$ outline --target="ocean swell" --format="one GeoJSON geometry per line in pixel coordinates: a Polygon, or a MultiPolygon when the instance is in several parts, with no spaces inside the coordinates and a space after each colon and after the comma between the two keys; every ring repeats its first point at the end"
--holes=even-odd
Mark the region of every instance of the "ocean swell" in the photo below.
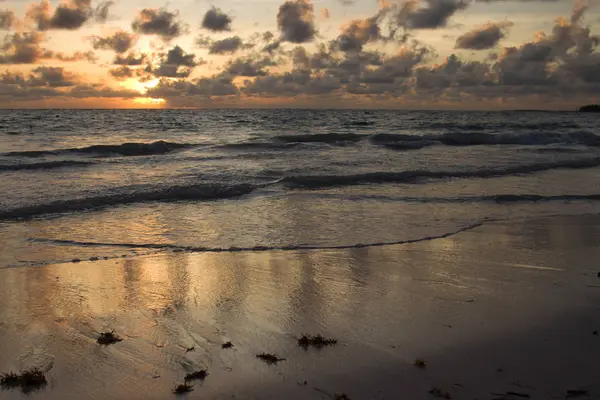
{"type": "Polygon", "coordinates": [[[228,186],[217,184],[199,184],[201,185],[177,186],[123,194],[117,194],[85,198],[64,200],[31,206],[17,208],[12,210],[0,211],[0,220],[26,218],[40,215],[80,211],[145,202],[152,202],[159,201],[163,202],[193,200],[212,200],[238,197],[253,192],[254,186],[246,184],[228,186]]]}
{"type": "Polygon", "coordinates": [[[195,145],[184,143],[174,143],[163,141],[157,141],[150,143],[126,143],[115,145],[95,145],[79,148],[72,148],[53,150],[32,151],[12,152],[2,154],[3,156],[18,157],[41,157],[51,155],[57,155],[77,153],[84,154],[90,154],[102,156],[109,156],[113,155],[126,156],[161,155],[177,150],[191,147],[195,145]]]}
{"type": "Polygon", "coordinates": [[[369,139],[373,144],[393,147],[402,144],[409,146],[414,142],[419,142],[423,144],[423,147],[434,144],[441,144],[449,146],[508,145],[520,145],[524,146],[537,145],[539,146],[557,144],[570,145],[600,146],[600,136],[588,131],[573,131],[575,132],[561,133],[556,132],[548,133],[537,132],[517,133],[506,133],[496,134],[464,132],[454,132],[438,135],[385,134],[385,133],[372,135],[369,139]]]}
{"type": "Polygon", "coordinates": [[[338,186],[347,186],[363,184],[402,183],[415,183],[421,180],[434,179],[461,178],[487,178],[518,174],[526,174],[560,168],[571,169],[580,169],[600,166],[600,157],[576,160],[567,160],[552,162],[524,165],[502,168],[455,171],[436,171],[420,170],[396,172],[377,172],[348,175],[335,175],[289,176],[281,179],[280,182],[291,188],[322,188],[338,186]]]}
{"type": "Polygon", "coordinates": [[[37,163],[5,165],[0,164],[0,172],[7,171],[37,170],[45,170],[59,168],[81,166],[88,166],[94,163],[80,161],[64,160],[66,161],[42,162],[37,163]]]}

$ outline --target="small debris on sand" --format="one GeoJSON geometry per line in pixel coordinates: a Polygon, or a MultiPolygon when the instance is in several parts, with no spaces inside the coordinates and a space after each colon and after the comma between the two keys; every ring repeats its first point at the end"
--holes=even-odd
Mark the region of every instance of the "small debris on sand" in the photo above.
{"type": "Polygon", "coordinates": [[[272,354],[265,353],[261,353],[261,354],[256,355],[256,357],[264,361],[268,364],[275,364],[279,362],[280,361],[285,361],[285,358],[278,358],[276,355],[272,354]]]}
{"type": "Polygon", "coordinates": [[[565,397],[568,398],[575,398],[580,397],[589,396],[589,392],[586,390],[567,390],[565,397]]]}
{"type": "Polygon", "coordinates": [[[195,351],[195,347],[193,346],[191,347],[190,347],[186,349],[186,353],[190,352],[195,351]]]}
{"type": "Polygon", "coordinates": [[[103,345],[109,345],[117,343],[122,341],[124,339],[122,339],[116,335],[115,331],[113,329],[113,331],[101,333],[97,340],[98,344],[103,345]]]}
{"type": "Polygon", "coordinates": [[[425,360],[418,358],[414,361],[413,365],[418,368],[426,368],[427,365],[425,360]]]}
{"type": "Polygon", "coordinates": [[[8,373],[0,375],[0,386],[4,389],[10,389],[20,387],[24,393],[28,393],[32,391],[40,389],[47,385],[47,381],[43,372],[38,369],[33,369],[22,372],[21,374],[8,373]]]}
{"type": "Polygon", "coordinates": [[[595,331],[593,331],[592,334],[598,336],[599,335],[599,331],[597,330],[595,331]]]}
{"type": "Polygon", "coordinates": [[[320,335],[313,336],[309,335],[302,335],[298,340],[298,344],[305,349],[307,349],[310,347],[314,347],[320,349],[327,346],[332,346],[338,343],[337,339],[326,338],[320,335]]]}
{"type": "Polygon", "coordinates": [[[229,341],[227,342],[223,344],[222,343],[222,348],[224,349],[228,349],[234,347],[234,346],[231,341],[229,341]]]}
{"type": "Polygon", "coordinates": [[[186,375],[184,380],[187,382],[187,381],[198,380],[203,380],[208,376],[208,372],[205,370],[199,370],[190,373],[186,375]]]}
{"type": "Polygon", "coordinates": [[[341,394],[336,393],[333,395],[333,399],[336,400],[350,400],[350,399],[347,395],[343,393],[341,394]]]}
{"type": "Polygon", "coordinates": [[[429,391],[428,393],[435,397],[446,399],[452,399],[452,396],[447,392],[445,392],[440,389],[436,387],[435,387],[430,390],[429,391]]]}
{"type": "Polygon", "coordinates": [[[89,258],[89,261],[96,262],[94,261],[99,261],[99,258],[97,257],[93,257],[89,258]]]}
{"type": "Polygon", "coordinates": [[[73,263],[80,263],[81,261],[82,260],[75,258],[77,259],[73,259],[72,262],[73,263]]]}
{"type": "Polygon", "coordinates": [[[174,394],[182,394],[191,392],[194,390],[192,386],[191,385],[187,385],[187,383],[185,383],[177,386],[173,391],[174,394]]]}
{"type": "Polygon", "coordinates": [[[495,396],[503,396],[503,397],[500,398],[503,399],[507,398],[505,397],[504,396],[508,396],[508,398],[512,398],[516,397],[521,398],[530,398],[530,394],[516,392],[508,391],[510,392],[502,393],[490,393],[495,396]]]}

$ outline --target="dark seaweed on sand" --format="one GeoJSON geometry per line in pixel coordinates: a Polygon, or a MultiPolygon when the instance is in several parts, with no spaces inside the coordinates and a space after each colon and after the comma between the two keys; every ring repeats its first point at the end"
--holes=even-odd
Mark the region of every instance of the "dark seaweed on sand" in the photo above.
{"type": "Polygon", "coordinates": [[[430,390],[429,389],[429,394],[430,394],[435,397],[446,399],[452,399],[452,396],[447,392],[443,391],[440,389],[436,387],[435,387],[430,390]]]}
{"type": "Polygon", "coordinates": [[[282,358],[278,358],[276,355],[267,353],[262,353],[257,355],[256,356],[256,357],[264,361],[268,364],[275,364],[280,361],[284,361],[286,359],[282,358]]]}
{"type": "Polygon", "coordinates": [[[8,373],[0,375],[0,386],[4,389],[10,389],[20,387],[24,393],[28,393],[32,391],[40,389],[47,385],[47,381],[43,372],[38,369],[33,369],[22,372],[21,374],[8,373]]]}
{"type": "Polygon", "coordinates": [[[307,349],[310,347],[314,347],[320,349],[327,346],[332,346],[338,343],[337,339],[326,338],[320,335],[313,336],[309,335],[302,335],[298,340],[298,344],[305,349],[307,349]]]}
{"type": "Polygon", "coordinates": [[[228,349],[233,347],[233,345],[231,341],[229,341],[227,342],[223,344],[222,343],[222,348],[224,349],[228,349]]]}
{"type": "Polygon", "coordinates": [[[570,398],[587,397],[589,396],[589,392],[586,390],[567,390],[566,394],[566,398],[570,398]]]}
{"type": "Polygon", "coordinates": [[[350,400],[350,399],[347,395],[343,393],[341,394],[336,393],[333,395],[333,399],[336,400],[350,400]]]}
{"type": "Polygon", "coordinates": [[[182,394],[191,392],[194,390],[192,386],[187,384],[188,383],[184,383],[177,386],[173,391],[174,394],[182,394]]]}
{"type": "Polygon", "coordinates": [[[185,377],[185,381],[198,380],[203,380],[208,376],[208,372],[205,370],[200,370],[189,373],[185,377]]]}
{"type": "Polygon", "coordinates": [[[124,339],[122,339],[116,335],[116,334],[114,330],[113,331],[101,333],[97,340],[98,343],[102,345],[108,345],[116,343],[121,341],[124,339]]]}
{"type": "Polygon", "coordinates": [[[426,368],[427,365],[425,360],[417,358],[414,362],[414,366],[418,368],[426,368]]]}

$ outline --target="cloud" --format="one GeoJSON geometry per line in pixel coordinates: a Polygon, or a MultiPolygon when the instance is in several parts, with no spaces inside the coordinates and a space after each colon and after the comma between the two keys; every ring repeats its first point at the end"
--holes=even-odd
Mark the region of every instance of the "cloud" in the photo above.
{"type": "Polygon", "coordinates": [[[196,66],[204,62],[201,60],[196,60],[196,55],[191,53],[186,53],[181,47],[176,46],[163,55],[157,68],[149,66],[146,71],[158,77],[183,78],[188,77],[196,66]]]}
{"type": "Polygon", "coordinates": [[[456,41],[455,48],[462,49],[480,50],[489,49],[496,46],[501,39],[505,38],[508,28],[514,24],[509,21],[501,21],[499,22],[490,22],[485,25],[477,27],[474,29],[458,37],[456,41]]]}
{"type": "Polygon", "coordinates": [[[434,29],[446,26],[450,18],[456,13],[467,8],[469,4],[469,0],[409,0],[402,6],[396,10],[396,21],[398,25],[410,29],[434,29]]]}
{"type": "Polygon", "coordinates": [[[276,65],[276,61],[269,57],[245,57],[235,59],[229,62],[225,69],[226,73],[232,76],[241,76],[250,77],[263,76],[268,74],[265,68],[276,65]]]}
{"type": "Polygon", "coordinates": [[[0,98],[6,101],[15,102],[36,100],[54,98],[84,98],[93,97],[116,98],[130,98],[139,97],[139,92],[124,90],[115,90],[99,85],[82,83],[75,74],[71,73],[60,67],[50,67],[42,66],[34,69],[27,74],[5,71],[0,77],[0,98]]]}
{"type": "Polygon", "coordinates": [[[36,32],[17,33],[10,35],[5,36],[0,55],[0,64],[32,64],[37,62],[43,58],[47,58],[46,52],[41,46],[43,39],[43,34],[36,32]]]}
{"type": "Polygon", "coordinates": [[[95,55],[91,52],[76,52],[70,55],[60,52],[55,52],[47,49],[42,46],[44,35],[42,32],[25,32],[21,33],[17,32],[11,35],[5,36],[4,41],[0,48],[0,64],[35,64],[47,60],[56,60],[65,62],[80,61],[85,60],[91,62],[95,62],[95,55]]]}
{"type": "Polygon", "coordinates": [[[80,28],[91,19],[94,18],[101,22],[107,19],[109,7],[113,4],[110,2],[102,2],[95,10],[92,6],[92,0],[66,0],[59,4],[53,11],[48,0],[43,0],[38,4],[34,4],[27,10],[27,17],[36,23],[38,30],[44,31],[47,30],[75,30],[80,28]]]}
{"type": "Polygon", "coordinates": [[[171,12],[164,8],[158,9],[149,9],[147,8],[140,11],[132,24],[133,31],[145,35],[156,35],[160,37],[164,40],[169,41],[181,35],[186,32],[187,28],[182,22],[178,20],[178,12],[171,12]]]}
{"type": "Polygon", "coordinates": [[[112,50],[118,53],[124,53],[130,49],[131,49],[137,39],[135,35],[129,33],[124,31],[119,31],[109,36],[101,37],[97,36],[93,36],[91,39],[94,49],[99,50],[99,49],[106,50],[112,50]]]}
{"type": "Polygon", "coordinates": [[[10,30],[14,24],[16,20],[15,17],[14,12],[10,10],[0,10],[0,30],[10,30]]]}
{"type": "Polygon", "coordinates": [[[110,7],[114,6],[114,1],[104,1],[99,4],[96,8],[94,15],[97,22],[103,23],[107,21],[109,17],[110,7]]]}
{"type": "Polygon", "coordinates": [[[109,70],[110,75],[117,80],[121,81],[126,80],[132,78],[136,78],[141,81],[146,80],[151,77],[143,68],[132,68],[126,65],[119,66],[120,67],[109,70]]]}
{"type": "Polygon", "coordinates": [[[312,41],[317,33],[314,20],[314,9],[310,0],[292,0],[286,2],[280,6],[277,16],[278,27],[282,35],[282,40],[294,43],[303,43],[312,41]]]}
{"type": "Polygon", "coordinates": [[[209,54],[231,54],[243,48],[246,48],[252,45],[244,45],[242,40],[239,36],[235,36],[213,42],[209,48],[209,54]]]}
{"type": "MultiPolygon", "coordinates": [[[[224,75],[217,75],[212,77],[202,78],[193,81],[175,80],[177,81],[162,79],[157,86],[148,90],[147,96],[166,99],[172,103],[174,100],[182,97],[186,98],[208,98],[220,96],[225,96],[238,95],[239,91],[232,81],[231,77],[224,75]]],[[[191,102],[187,99],[185,103],[191,102]]]]}
{"type": "Polygon", "coordinates": [[[131,52],[124,56],[120,54],[117,54],[112,64],[118,65],[133,66],[142,65],[146,60],[146,54],[141,54],[137,55],[131,52]]]}
{"type": "Polygon", "coordinates": [[[232,20],[230,16],[229,16],[220,9],[213,7],[205,13],[202,22],[202,27],[213,32],[231,31],[231,24],[232,20]]]}
{"type": "Polygon", "coordinates": [[[360,20],[353,20],[343,28],[342,34],[337,38],[335,44],[338,49],[345,52],[352,51],[361,51],[364,45],[370,42],[378,40],[381,38],[380,28],[378,24],[378,17],[369,18],[360,20]]]}

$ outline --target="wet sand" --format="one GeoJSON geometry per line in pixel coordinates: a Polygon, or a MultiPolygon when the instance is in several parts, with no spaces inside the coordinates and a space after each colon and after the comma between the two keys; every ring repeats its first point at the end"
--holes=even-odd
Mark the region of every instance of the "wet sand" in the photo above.
{"type": "Polygon", "coordinates": [[[328,399],[328,394],[344,393],[351,399],[434,399],[433,387],[449,393],[453,399],[517,399],[527,395],[534,399],[564,399],[568,390],[587,390],[587,398],[600,399],[600,336],[592,334],[600,328],[600,217],[594,215],[494,222],[449,237],[411,244],[342,250],[217,253],[170,253],[131,258],[0,270],[0,372],[37,367],[47,371],[48,386],[27,396],[18,390],[0,390],[1,399],[162,399],[175,397],[171,390],[192,370],[207,369],[210,375],[202,382],[196,381],[188,399],[328,399]],[[304,350],[297,345],[296,338],[302,334],[321,334],[339,339],[337,346],[304,350]],[[113,329],[125,340],[108,347],[95,343],[100,332],[113,329]],[[254,356],[265,351],[287,360],[269,366],[254,356]],[[426,368],[417,368],[413,364],[418,357],[426,361],[426,368]],[[230,349],[220,348],[228,340],[235,345],[230,349]]]}

